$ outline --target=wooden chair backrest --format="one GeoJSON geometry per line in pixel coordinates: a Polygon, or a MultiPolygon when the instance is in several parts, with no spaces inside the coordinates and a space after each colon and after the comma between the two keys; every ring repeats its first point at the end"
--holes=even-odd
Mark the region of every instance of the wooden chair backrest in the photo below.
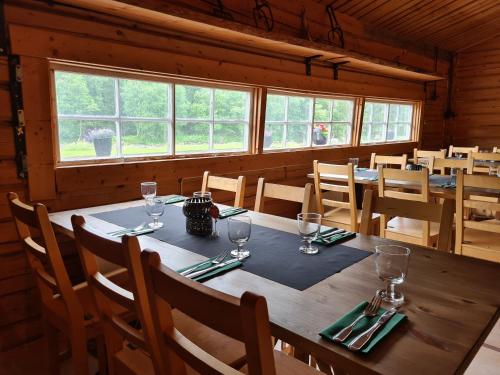
{"type": "Polygon", "coordinates": [[[175,327],[172,317],[172,306],[201,323],[221,333],[245,343],[248,374],[275,375],[275,368],[266,298],[247,292],[238,298],[222,293],[182,276],[162,264],[158,253],[145,249],[141,256],[146,285],[151,306],[155,333],[162,345],[163,356],[159,359],[166,363],[164,367],[169,371],[159,375],[173,374],[184,375],[186,371],[184,362],[201,374],[210,374],[241,375],[241,373],[215,358],[182,335],[175,327]]]}
{"type": "Polygon", "coordinates": [[[450,144],[448,152],[448,157],[453,157],[453,154],[456,153],[462,153],[469,154],[472,152],[478,152],[479,150],[479,146],[469,147],[456,147],[450,144]]]}
{"type": "MultiPolygon", "coordinates": [[[[378,172],[379,176],[378,183],[379,196],[382,197],[394,198],[414,202],[429,202],[429,173],[427,169],[425,169],[418,171],[409,171],[378,167],[378,172]],[[413,187],[417,186],[421,189],[416,192],[408,192],[390,189],[386,187],[386,180],[394,180],[407,183],[413,187]]],[[[430,225],[429,221],[423,221],[422,241],[426,245],[430,245],[430,225]]],[[[387,215],[381,215],[380,220],[380,237],[386,237],[387,215]]]]}
{"type": "Polygon", "coordinates": [[[357,231],[358,227],[357,214],[357,209],[354,174],[354,168],[352,164],[340,165],[320,163],[316,159],[313,163],[315,191],[317,209],[320,214],[324,215],[325,211],[325,206],[327,207],[349,209],[350,211],[351,230],[357,231]],[[346,176],[347,178],[347,185],[340,185],[329,183],[321,182],[321,174],[330,174],[346,176]],[[349,200],[345,201],[338,201],[332,198],[323,198],[323,192],[326,191],[338,192],[347,194],[349,200]]]}
{"type": "Polygon", "coordinates": [[[454,204],[452,200],[444,200],[443,204],[432,202],[418,202],[386,197],[380,197],[372,190],[365,190],[364,195],[360,230],[360,234],[371,235],[372,215],[375,213],[392,217],[396,216],[425,221],[440,223],[439,235],[437,245],[437,249],[444,251],[449,251],[451,232],[453,222],[454,204]]]}
{"type": "Polygon", "coordinates": [[[283,200],[300,203],[302,204],[301,213],[309,212],[311,204],[312,183],[307,183],[304,187],[300,187],[276,184],[269,183],[265,183],[265,179],[261,177],[258,181],[254,211],[259,212],[263,212],[265,203],[265,198],[269,198],[283,200]]]}
{"type": "Polygon", "coordinates": [[[61,319],[84,320],[84,310],[74,290],[68,275],[48,214],[47,208],[42,204],[38,203],[33,206],[28,205],[20,201],[16,193],[10,192],[7,196],[12,216],[14,220],[19,237],[23,244],[31,268],[34,274],[37,286],[41,295],[42,303],[52,311],[60,311],[55,305],[54,295],[58,294],[62,296],[62,301],[65,305],[67,316],[62,316],[61,319]],[[32,235],[33,228],[40,233],[41,239],[40,244],[32,235]],[[50,305],[56,308],[50,309],[50,305]]]}
{"type": "Polygon", "coordinates": [[[471,152],[470,155],[473,170],[472,168],[473,173],[489,173],[489,167],[483,166],[475,166],[474,163],[476,160],[479,161],[490,161],[499,162],[500,160],[500,153],[495,152],[481,153],[475,152],[471,152]]]}
{"type": "Polygon", "coordinates": [[[371,154],[370,165],[370,169],[376,169],[378,164],[393,165],[399,165],[401,170],[406,170],[407,160],[408,159],[406,154],[400,155],[402,156],[380,155],[375,154],[377,153],[373,153],[371,154]]]}
{"type": "Polygon", "coordinates": [[[235,193],[235,197],[234,206],[237,207],[243,208],[244,202],[246,180],[245,176],[240,176],[236,179],[225,177],[212,176],[209,171],[204,171],[203,178],[201,190],[203,193],[209,191],[212,189],[228,191],[235,193]]]}
{"type": "Polygon", "coordinates": [[[440,170],[442,175],[446,174],[447,169],[456,168],[454,169],[466,170],[468,174],[472,173],[473,164],[472,160],[469,156],[468,158],[458,159],[435,158],[434,163],[434,169],[440,170]]]}
{"type": "Polygon", "coordinates": [[[494,146],[492,152],[496,153],[499,152],[500,152],[500,148],[499,148],[495,146],[495,148],[494,146]]]}
{"type": "MultiPolygon", "coordinates": [[[[413,152],[413,162],[418,165],[418,159],[422,158],[426,158],[429,159],[429,169],[431,172],[435,169],[439,169],[434,166],[434,163],[431,167],[431,161],[432,159],[433,164],[435,159],[445,159],[446,157],[446,150],[444,149],[437,151],[420,150],[414,147],[413,152]]],[[[444,175],[444,171],[439,168],[442,175],[443,173],[444,175]]]]}
{"type": "MultiPolygon", "coordinates": [[[[154,340],[150,340],[152,329],[150,309],[148,302],[140,258],[141,249],[137,237],[125,235],[119,239],[100,232],[88,225],[82,216],[73,215],[71,219],[75,236],[75,240],[82,262],[87,281],[95,300],[97,308],[103,323],[103,328],[109,365],[113,367],[113,356],[122,349],[124,340],[128,341],[147,351],[152,355],[160,355],[158,346],[154,340]],[[118,285],[100,272],[98,268],[97,257],[119,266],[127,269],[130,290],[118,285]],[[116,305],[120,306],[123,310],[137,313],[141,324],[141,329],[134,328],[119,314],[116,305]]],[[[155,365],[155,371],[159,372],[163,370],[155,365]]],[[[117,374],[112,367],[111,374],[117,374]]]]}
{"type": "Polygon", "coordinates": [[[474,247],[474,244],[464,244],[464,229],[469,228],[487,232],[500,233],[500,225],[490,221],[476,221],[464,219],[464,214],[466,209],[482,209],[496,212],[500,211],[500,202],[487,199],[483,200],[479,200],[476,192],[473,200],[465,194],[464,189],[468,187],[500,190],[500,178],[495,176],[473,175],[465,174],[460,170],[457,174],[456,201],[456,229],[455,252],[462,253],[462,248],[466,246],[469,247],[474,247]]]}

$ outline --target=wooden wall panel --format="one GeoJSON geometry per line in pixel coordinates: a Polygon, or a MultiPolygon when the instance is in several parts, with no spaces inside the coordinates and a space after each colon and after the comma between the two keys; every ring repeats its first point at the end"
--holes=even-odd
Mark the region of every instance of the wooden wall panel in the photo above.
{"type": "Polygon", "coordinates": [[[457,116],[447,122],[447,133],[450,137],[449,142],[458,146],[478,145],[483,149],[490,149],[495,146],[500,147],[500,36],[487,42],[473,47],[458,54],[456,68],[454,77],[455,81],[453,93],[453,111],[457,116]]]}

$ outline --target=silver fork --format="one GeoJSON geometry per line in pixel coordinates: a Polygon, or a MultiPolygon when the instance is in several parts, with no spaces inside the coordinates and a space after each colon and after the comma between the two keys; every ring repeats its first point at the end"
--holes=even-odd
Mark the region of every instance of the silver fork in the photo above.
{"type": "Polygon", "coordinates": [[[357,317],[351,324],[340,331],[332,338],[333,341],[338,342],[342,342],[347,339],[352,332],[357,323],[364,317],[372,317],[376,315],[378,311],[382,301],[381,295],[377,292],[375,296],[372,298],[371,302],[367,305],[362,314],[357,317]]]}
{"type": "Polygon", "coordinates": [[[229,250],[222,253],[212,260],[208,260],[188,269],[181,272],[179,274],[185,276],[195,271],[199,268],[208,264],[218,264],[224,261],[224,260],[227,256],[229,254],[229,250]]]}

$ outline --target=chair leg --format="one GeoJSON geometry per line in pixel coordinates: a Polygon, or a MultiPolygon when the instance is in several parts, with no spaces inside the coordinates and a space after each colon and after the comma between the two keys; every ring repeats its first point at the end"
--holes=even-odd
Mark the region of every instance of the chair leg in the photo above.
{"type": "Polygon", "coordinates": [[[107,355],[104,337],[99,335],[96,339],[99,370],[99,375],[107,375],[108,373],[107,360],[107,355]]]}
{"type": "Polygon", "coordinates": [[[89,373],[88,359],[87,344],[87,338],[84,330],[76,329],[71,332],[71,342],[72,360],[74,372],[75,375],[88,375],[89,373]]]}
{"type": "Polygon", "coordinates": [[[57,330],[53,327],[44,319],[43,323],[43,327],[45,335],[47,342],[48,360],[49,370],[50,374],[54,375],[58,375],[60,373],[59,356],[58,339],[57,330]]]}

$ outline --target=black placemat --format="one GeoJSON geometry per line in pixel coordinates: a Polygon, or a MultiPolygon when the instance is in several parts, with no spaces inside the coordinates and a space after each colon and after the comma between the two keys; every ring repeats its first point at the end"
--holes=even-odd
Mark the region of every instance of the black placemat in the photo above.
{"type": "MultiPolygon", "coordinates": [[[[313,256],[300,253],[298,248],[301,244],[300,237],[296,234],[281,231],[253,224],[250,240],[245,246],[251,251],[251,256],[245,260],[242,268],[246,271],[299,290],[304,290],[326,278],[364,259],[373,253],[342,245],[318,246],[320,250],[319,254],[313,256]]],[[[227,219],[218,220],[217,228],[220,233],[220,238],[200,237],[191,235],[186,232],[185,225],[185,218],[180,207],[170,205],[165,207],[164,215],[159,219],[165,224],[163,228],[147,235],[162,241],[211,258],[225,250],[235,248],[235,245],[230,242],[227,236],[227,219]]],[[[151,218],[146,213],[144,207],[135,207],[91,215],[97,218],[124,227],[133,227],[143,222],[150,222],[151,218]]]]}
{"type": "MultiPolygon", "coordinates": [[[[429,185],[432,186],[440,186],[445,184],[449,184],[452,178],[448,175],[433,174],[429,176],[429,185]]],[[[360,178],[370,179],[379,177],[378,176],[378,172],[374,170],[361,170],[359,171],[355,171],[355,177],[360,178]]]]}

